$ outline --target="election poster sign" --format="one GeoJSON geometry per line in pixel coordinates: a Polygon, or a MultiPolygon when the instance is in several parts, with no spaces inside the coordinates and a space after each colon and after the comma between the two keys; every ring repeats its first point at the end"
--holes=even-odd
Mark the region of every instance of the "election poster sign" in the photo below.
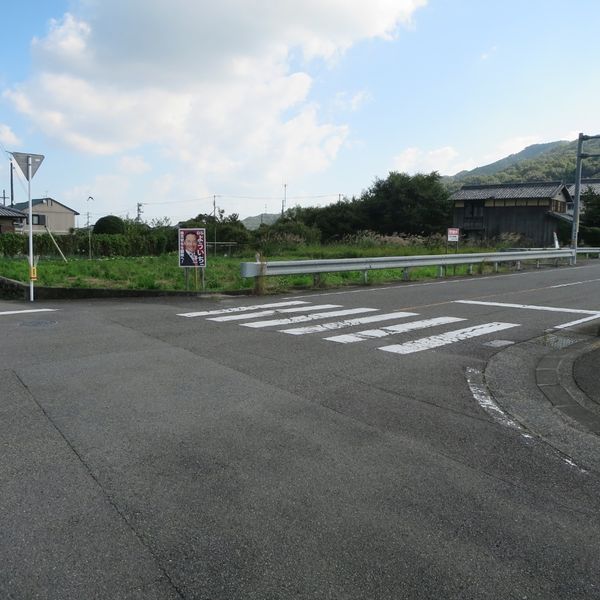
{"type": "Polygon", "coordinates": [[[206,268],[206,230],[203,228],[179,228],[178,232],[179,248],[179,267],[195,267],[206,268]]]}

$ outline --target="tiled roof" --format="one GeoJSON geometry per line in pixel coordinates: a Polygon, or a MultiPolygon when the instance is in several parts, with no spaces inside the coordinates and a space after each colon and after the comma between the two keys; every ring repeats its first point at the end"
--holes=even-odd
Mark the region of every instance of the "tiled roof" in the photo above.
{"type": "Polygon", "coordinates": [[[0,217],[26,218],[26,214],[14,208],[9,207],[5,206],[0,206],[0,217]]]}
{"type": "MultiPolygon", "coordinates": [[[[76,211],[56,200],[52,198],[47,197],[45,198],[32,199],[32,207],[41,204],[48,204],[48,201],[51,201],[56,204],[74,213],[75,216],[81,214],[76,211]]],[[[18,208],[24,210],[28,208],[28,202],[23,202],[15,205],[15,207],[20,207],[18,208]]]]}
{"type": "MultiPolygon", "coordinates": [[[[588,187],[592,189],[595,194],[600,194],[600,179],[582,179],[580,188],[581,194],[588,190],[588,187]]],[[[575,194],[575,183],[567,185],[568,190],[573,198],[575,194]]]]}
{"type": "Polygon", "coordinates": [[[562,182],[534,182],[532,183],[519,183],[505,184],[483,185],[465,185],[451,196],[451,200],[475,200],[498,199],[519,199],[554,198],[561,192],[562,188],[566,188],[562,182]]]}

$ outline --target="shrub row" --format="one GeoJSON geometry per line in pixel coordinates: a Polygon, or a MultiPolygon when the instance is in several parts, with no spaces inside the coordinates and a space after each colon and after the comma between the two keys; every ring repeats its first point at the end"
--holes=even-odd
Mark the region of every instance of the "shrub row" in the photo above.
{"type": "MultiPolygon", "coordinates": [[[[177,229],[165,228],[162,230],[153,230],[143,235],[111,234],[93,234],[89,239],[86,233],[78,233],[54,237],[63,253],[68,256],[88,256],[90,240],[93,257],[129,256],[156,256],[177,250],[177,229]]],[[[28,254],[28,235],[6,233],[0,236],[0,255],[9,257],[28,254]]],[[[44,256],[60,256],[49,234],[36,234],[34,238],[34,254],[44,256]]]]}

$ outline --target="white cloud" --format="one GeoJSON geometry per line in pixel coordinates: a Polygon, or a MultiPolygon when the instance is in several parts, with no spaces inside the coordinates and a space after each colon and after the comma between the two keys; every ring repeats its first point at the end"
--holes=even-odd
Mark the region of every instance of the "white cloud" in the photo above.
{"type": "Polygon", "coordinates": [[[497,46],[493,46],[488,50],[480,55],[480,60],[482,61],[486,61],[496,54],[498,49],[497,46]]]}
{"type": "Polygon", "coordinates": [[[142,156],[123,156],[119,161],[119,168],[122,173],[126,175],[138,175],[143,174],[151,170],[151,166],[146,162],[142,156]]]}
{"type": "MultiPolygon", "coordinates": [[[[72,3],[72,11],[51,22],[46,36],[32,41],[34,72],[31,78],[4,92],[4,97],[46,135],[87,154],[110,155],[132,153],[141,159],[134,165],[128,157],[121,162],[140,174],[145,168],[144,146],[151,145],[177,164],[184,164],[197,189],[212,177],[221,180],[272,180],[321,171],[329,166],[350,132],[344,124],[323,122],[319,108],[309,99],[313,81],[309,73],[310,60],[335,60],[354,44],[370,38],[393,39],[400,26],[410,26],[415,11],[426,4],[426,0],[332,0],[279,1],[259,0],[250,4],[244,0],[201,1],[177,0],[79,0],[72,3]],[[305,66],[292,70],[292,56],[303,56],[305,66]]],[[[345,98],[348,108],[355,110],[369,97],[366,90],[345,98]]]]}
{"type": "Polygon", "coordinates": [[[21,144],[21,140],[19,139],[8,125],[0,123],[0,142],[7,146],[16,146],[21,144]]]}
{"type": "Polygon", "coordinates": [[[441,174],[446,175],[453,174],[464,169],[473,168],[472,161],[461,159],[458,151],[451,146],[447,146],[431,150],[423,150],[415,147],[407,148],[393,159],[393,163],[392,168],[397,171],[411,173],[429,173],[433,171],[437,171],[441,174]]]}

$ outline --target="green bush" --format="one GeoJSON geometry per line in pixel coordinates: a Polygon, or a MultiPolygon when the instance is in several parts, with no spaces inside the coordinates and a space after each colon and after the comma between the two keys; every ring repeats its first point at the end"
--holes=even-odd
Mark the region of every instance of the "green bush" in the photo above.
{"type": "Polygon", "coordinates": [[[93,234],[126,234],[126,224],[119,216],[109,215],[99,219],[95,224],[93,230],[93,234]]]}

